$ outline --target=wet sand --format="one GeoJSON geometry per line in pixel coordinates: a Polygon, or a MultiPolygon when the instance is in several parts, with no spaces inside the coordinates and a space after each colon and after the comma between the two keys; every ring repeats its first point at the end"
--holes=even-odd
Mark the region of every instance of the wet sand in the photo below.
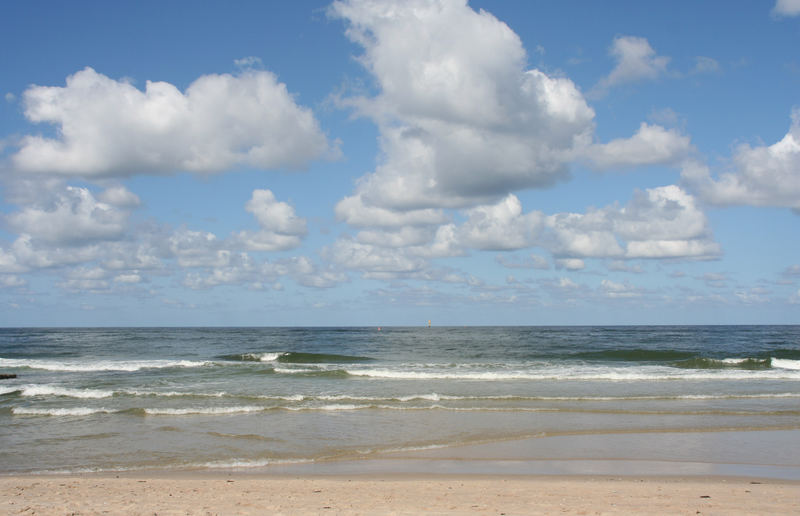
{"type": "Polygon", "coordinates": [[[383,454],[360,459],[277,465],[256,469],[176,471],[146,471],[88,474],[0,476],[0,514],[448,514],[800,514],[800,471],[797,430],[765,431],[628,433],[551,436],[383,454]]]}

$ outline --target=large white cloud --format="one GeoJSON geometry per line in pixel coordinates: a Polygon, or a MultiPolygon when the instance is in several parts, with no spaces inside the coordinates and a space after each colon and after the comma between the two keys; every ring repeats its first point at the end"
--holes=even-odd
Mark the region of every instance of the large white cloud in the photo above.
{"type": "Polygon", "coordinates": [[[752,147],[744,143],[737,149],[731,161],[731,169],[720,174],[716,179],[712,177],[709,167],[695,161],[689,161],[683,167],[682,178],[704,201],[718,205],[742,205],[788,207],[800,212],[800,107],[792,112],[792,122],[788,133],[779,141],[771,145],[752,147]]]}
{"type": "Polygon", "coordinates": [[[549,76],[538,70],[525,70],[525,52],[518,37],[503,23],[485,11],[475,12],[462,0],[376,2],[355,0],[334,2],[331,12],[349,22],[347,35],[365,49],[360,61],[374,76],[381,91],[374,97],[347,98],[342,102],[373,118],[379,126],[383,160],[375,171],[361,179],[354,194],[336,208],[345,220],[365,220],[354,210],[390,210],[400,220],[406,211],[444,208],[467,208],[501,199],[511,191],[522,188],[549,185],[566,177],[567,166],[577,149],[591,142],[594,115],[575,85],[568,79],[549,76]]]}
{"type": "Polygon", "coordinates": [[[246,70],[238,75],[208,75],[199,77],[183,93],[170,83],[148,81],[143,92],[127,81],[114,80],[88,67],[68,77],[64,87],[32,86],[24,93],[25,115],[31,122],[53,124],[57,130],[57,137],[27,135],[22,139],[20,149],[12,158],[16,168],[23,171],[52,173],[91,178],[128,176],[136,173],[159,174],[183,170],[196,172],[211,173],[242,165],[262,168],[303,167],[311,160],[333,151],[310,110],[297,105],[285,86],[270,72],[246,70]]]}

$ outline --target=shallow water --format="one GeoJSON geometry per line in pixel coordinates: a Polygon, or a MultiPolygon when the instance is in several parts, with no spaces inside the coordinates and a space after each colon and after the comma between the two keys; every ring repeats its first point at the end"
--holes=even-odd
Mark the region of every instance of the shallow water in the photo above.
{"type": "Polygon", "coordinates": [[[115,470],[150,468],[230,468],[367,456],[374,453],[552,434],[676,430],[800,429],[800,326],[683,327],[300,328],[0,329],[0,372],[18,374],[16,379],[0,381],[0,463],[4,472],[115,470]]]}

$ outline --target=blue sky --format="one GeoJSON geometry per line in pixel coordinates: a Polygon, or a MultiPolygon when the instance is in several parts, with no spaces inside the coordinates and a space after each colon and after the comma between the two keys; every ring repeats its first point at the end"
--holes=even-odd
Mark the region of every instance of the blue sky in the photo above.
{"type": "Polygon", "coordinates": [[[0,18],[0,266],[0,326],[201,325],[364,325],[565,324],[671,324],[800,323],[800,2],[541,2],[387,1],[343,0],[335,2],[6,2],[0,18]]]}

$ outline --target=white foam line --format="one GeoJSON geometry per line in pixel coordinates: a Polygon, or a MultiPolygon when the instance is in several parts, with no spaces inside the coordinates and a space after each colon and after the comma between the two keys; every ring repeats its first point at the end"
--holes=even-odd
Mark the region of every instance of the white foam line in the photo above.
{"type": "Polygon", "coordinates": [[[53,416],[83,416],[102,413],[110,414],[118,411],[101,408],[80,407],[70,408],[42,409],[33,408],[15,407],[12,409],[12,413],[16,415],[30,415],[53,416]]]}
{"type": "Polygon", "coordinates": [[[201,367],[214,363],[207,361],[170,360],[111,361],[81,362],[63,362],[48,360],[16,359],[8,359],[0,358],[0,367],[11,368],[18,368],[25,367],[35,369],[65,372],[123,371],[132,372],[144,369],[153,369],[178,367],[185,368],[201,367]]]}
{"type": "Polygon", "coordinates": [[[144,409],[145,414],[150,415],[221,415],[258,412],[268,410],[268,407],[254,406],[237,406],[233,407],[211,407],[189,408],[182,408],[178,409],[172,408],[166,408],[162,409],[154,408],[148,408],[144,409]]]}
{"type": "Polygon", "coordinates": [[[21,388],[21,395],[30,397],[37,396],[57,396],[87,399],[92,399],[107,398],[114,395],[114,391],[91,389],[79,389],[62,387],[50,385],[28,385],[21,388]]]}

